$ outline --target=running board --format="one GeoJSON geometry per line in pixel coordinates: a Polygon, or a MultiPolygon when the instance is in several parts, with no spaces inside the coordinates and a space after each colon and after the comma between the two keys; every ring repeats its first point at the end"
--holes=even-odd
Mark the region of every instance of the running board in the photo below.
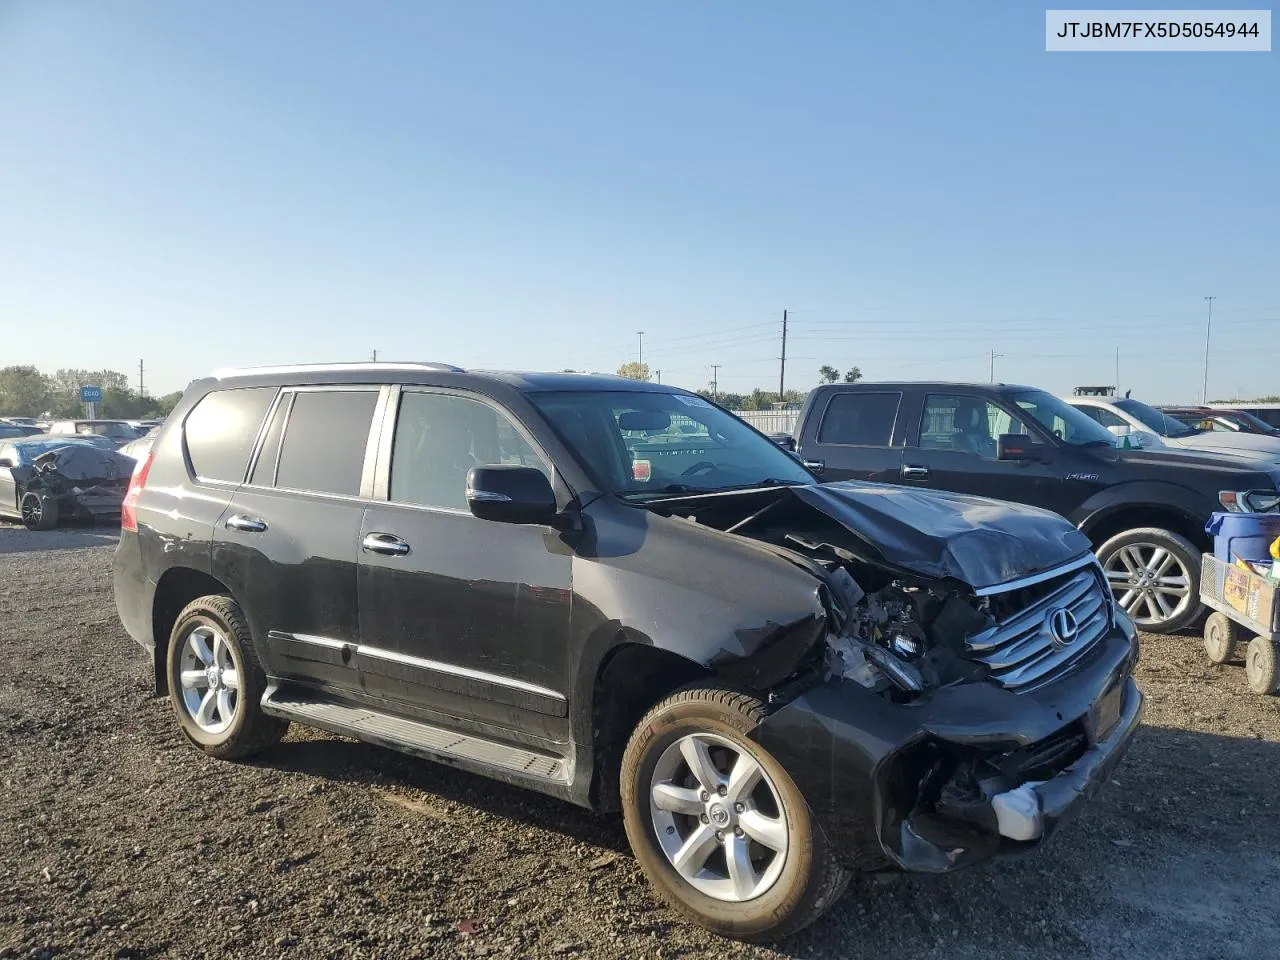
{"type": "Polygon", "coordinates": [[[548,785],[566,785],[570,778],[564,758],[543,754],[353,705],[300,698],[270,687],[261,704],[264,713],[417,756],[464,766],[479,772],[496,769],[548,785]]]}

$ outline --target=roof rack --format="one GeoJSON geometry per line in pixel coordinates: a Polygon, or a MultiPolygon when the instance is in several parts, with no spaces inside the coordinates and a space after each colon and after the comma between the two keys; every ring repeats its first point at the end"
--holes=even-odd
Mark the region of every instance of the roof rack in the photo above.
{"type": "Polygon", "coordinates": [[[299,372],[321,373],[326,372],[374,372],[398,370],[417,371],[431,370],[458,373],[466,372],[463,368],[448,363],[426,362],[365,362],[312,363],[226,368],[215,370],[213,376],[219,380],[237,376],[278,374],[282,373],[299,372]]]}

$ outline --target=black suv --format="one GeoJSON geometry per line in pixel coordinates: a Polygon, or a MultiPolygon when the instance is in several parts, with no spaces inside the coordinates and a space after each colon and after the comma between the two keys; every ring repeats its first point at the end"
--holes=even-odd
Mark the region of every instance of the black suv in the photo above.
{"type": "Polygon", "coordinates": [[[602,811],[620,811],[636,857],[658,891],[684,915],[728,936],[761,940],[797,930],[837,900],[851,870],[883,865],[940,873],[1038,844],[1118,762],[1139,722],[1142,698],[1130,676],[1138,652],[1132,623],[1112,602],[1087,539],[1061,518],[1031,507],[861,483],[819,485],[794,457],[718,406],[678,389],[601,376],[470,372],[435,364],[375,364],[238,371],[192,383],[136,471],[126,498],[114,577],[118,612],[131,635],[152,654],[157,692],[169,695],[184,735],[216,758],[242,758],[275,744],[293,720],[492,776],[602,811]]]}
{"type": "Polygon", "coordinates": [[[1273,499],[1280,484],[1280,471],[1267,461],[1222,453],[1118,449],[1116,437],[1075,407],[1041,390],[1016,385],[909,382],[819,386],[807,398],[797,430],[796,450],[825,479],[855,478],[982,495],[1040,506],[1066,517],[1092,540],[1116,598],[1139,627],[1158,634],[1187,628],[1200,614],[1201,551],[1210,546],[1204,527],[1213,511],[1241,508],[1248,491],[1273,499]]]}

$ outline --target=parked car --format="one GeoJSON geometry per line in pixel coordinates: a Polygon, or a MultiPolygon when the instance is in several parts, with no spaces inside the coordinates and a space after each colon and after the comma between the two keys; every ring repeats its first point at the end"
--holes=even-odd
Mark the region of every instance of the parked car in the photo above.
{"type": "Polygon", "coordinates": [[[1213,511],[1242,508],[1240,494],[1257,489],[1273,496],[1280,486],[1280,466],[1262,460],[1211,453],[1117,450],[1113,436],[1075,407],[1035,388],[1003,384],[861,383],[820,386],[809,395],[798,430],[798,455],[826,478],[871,480],[995,497],[1045,507],[1067,518],[1092,541],[1116,599],[1141,628],[1162,634],[1186,628],[1200,615],[1199,588],[1202,551],[1211,545],[1203,529],[1213,511]]]}
{"type": "Polygon", "coordinates": [[[1128,398],[1071,397],[1068,402],[1116,435],[1141,440],[1141,446],[1223,452],[1262,457],[1280,464],[1280,438],[1246,433],[1208,431],[1198,430],[1142,402],[1128,398]]]}
{"type": "Polygon", "coordinates": [[[4,422],[0,422],[0,439],[6,439],[19,438],[42,434],[40,428],[33,425],[28,425],[4,422]]]}
{"type": "Polygon", "coordinates": [[[1209,404],[1210,408],[1216,410],[1225,409],[1246,414],[1260,420],[1274,428],[1280,429],[1280,403],[1270,402],[1249,404],[1229,403],[1222,404],[1216,403],[1209,404]]]}
{"type": "Polygon", "coordinates": [[[62,420],[51,423],[48,433],[55,436],[94,435],[104,437],[111,441],[118,447],[140,436],[138,431],[122,420],[62,420]]]}
{"type": "Polygon", "coordinates": [[[0,515],[20,520],[31,530],[51,529],[66,520],[114,520],[118,517],[134,464],[132,459],[79,438],[63,437],[39,437],[0,442],[0,515]]]}
{"type": "Polygon", "coordinates": [[[791,933],[826,910],[843,891],[849,870],[879,863],[936,874],[1037,845],[1110,774],[1138,725],[1143,700],[1130,675],[1138,652],[1131,620],[1112,603],[1086,536],[1047,511],[992,500],[858,483],[821,485],[794,457],[723,409],[681,389],[605,376],[468,372],[444,365],[387,363],[234,371],[192,383],[133,476],[113,566],[117,610],[127,630],[151,655],[157,692],[169,695],[183,735],[213,757],[244,758],[276,744],[290,722],[305,723],[524,786],[600,811],[621,811],[635,856],[655,888],[685,915],[725,935],[758,940],[791,933]]]}
{"type": "Polygon", "coordinates": [[[1249,433],[1267,436],[1280,436],[1280,428],[1276,428],[1257,417],[1241,411],[1227,410],[1217,410],[1206,407],[1180,407],[1158,406],[1158,410],[1165,415],[1176,419],[1196,430],[1212,430],[1249,433]]]}
{"type": "Polygon", "coordinates": [[[37,426],[37,421],[35,418],[16,416],[8,416],[6,417],[0,417],[0,423],[6,423],[21,426],[37,426]]]}

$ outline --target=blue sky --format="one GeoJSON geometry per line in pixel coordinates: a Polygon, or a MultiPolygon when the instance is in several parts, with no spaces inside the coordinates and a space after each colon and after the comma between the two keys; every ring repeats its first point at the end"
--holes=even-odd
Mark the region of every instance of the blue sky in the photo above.
{"type": "Polygon", "coordinates": [[[148,387],[165,392],[224,364],[353,359],[442,359],[470,366],[610,370],[643,352],[665,381],[699,388],[719,363],[722,389],[776,388],[780,311],[791,310],[787,387],[811,387],[819,364],[859,365],[869,378],[986,379],[992,349],[998,377],[1067,392],[1074,383],[1111,383],[1119,346],[1122,386],[1151,401],[1198,400],[1204,351],[1204,295],[1215,294],[1211,395],[1280,393],[1280,124],[1280,54],[1046,54],[1043,7],[1027,4],[888,4],[741,2],[570,3],[553,0],[442,2],[0,2],[0,364],[148,369],[148,387]]]}

